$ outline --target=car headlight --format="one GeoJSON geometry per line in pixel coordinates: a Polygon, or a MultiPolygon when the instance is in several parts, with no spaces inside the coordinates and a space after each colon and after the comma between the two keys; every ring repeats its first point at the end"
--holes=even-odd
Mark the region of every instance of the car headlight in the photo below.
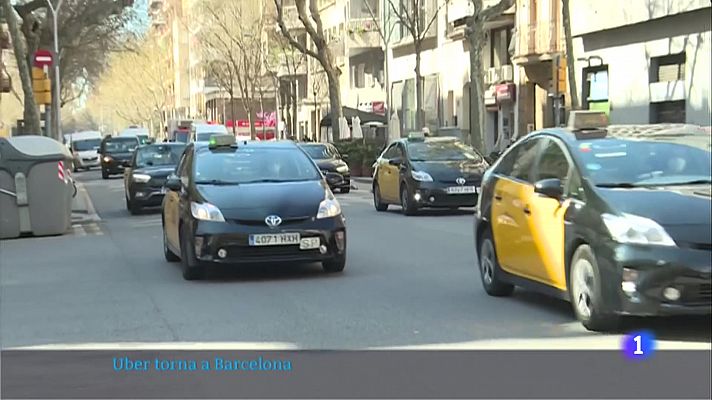
{"type": "Polygon", "coordinates": [[[341,214],[341,209],[340,205],[338,201],[330,190],[326,190],[325,199],[320,203],[316,219],[321,219],[326,218],[335,217],[341,214]]]}
{"type": "Polygon", "coordinates": [[[349,171],[349,167],[346,165],[341,165],[336,168],[337,173],[338,172],[341,173],[345,173],[349,171]]]}
{"type": "Polygon", "coordinates": [[[416,181],[425,182],[432,182],[433,180],[432,176],[426,172],[422,171],[416,171],[415,170],[411,171],[412,178],[416,180],[416,181]]]}
{"type": "Polygon", "coordinates": [[[220,210],[215,206],[211,204],[207,203],[201,203],[191,202],[191,212],[193,217],[199,220],[207,221],[224,222],[225,220],[220,210]]]}
{"type": "Polygon", "coordinates": [[[146,183],[150,181],[151,180],[151,176],[150,175],[142,174],[133,174],[132,177],[133,181],[139,183],[146,183]]]}
{"type": "Polygon", "coordinates": [[[112,161],[112,157],[108,156],[104,156],[106,157],[103,157],[103,161],[107,163],[111,162],[112,161]]]}
{"type": "Polygon", "coordinates": [[[623,213],[622,215],[602,214],[603,221],[611,236],[616,242],[630,244],[642,244],[668,246],[676,246],[674,241],[665,230],[665,229],[656,222],[650,219],[630,214],[623,213]]]}

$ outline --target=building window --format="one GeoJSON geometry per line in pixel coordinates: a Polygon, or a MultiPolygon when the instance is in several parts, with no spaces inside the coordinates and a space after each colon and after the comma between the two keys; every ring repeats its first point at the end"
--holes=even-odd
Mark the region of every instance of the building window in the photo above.
{"type": "Polygon", "coordinates": [[[650,82],[665,82],[681,80],[685,80],[685,69],[686,57],[685,52],[681,53],[651,58],[650,75],[650,82]]]}
{"type": "Polygon", "coordinates": [[[608,67],[607,65],[585,68],[583,72],[584,76],[583,99],[583,109],[603,111],[609,114],[609,96],[608,73],[608,67]]]}
{"type": "Polygon", "coordinates": [[[650,108],[651,123],[686,123],[686,103],[683,99],[679,101],[671,101],[655,103],[651,103],[650,108]]]}

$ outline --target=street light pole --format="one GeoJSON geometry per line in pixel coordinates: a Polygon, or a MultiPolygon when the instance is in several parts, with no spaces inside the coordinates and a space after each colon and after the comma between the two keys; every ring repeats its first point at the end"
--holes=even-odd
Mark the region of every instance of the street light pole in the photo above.
{"type": "Polygon", "coordinates": [[[58,31],[58,15],[63,2],[63,0],[59,0],[56,7],[53,5],[51,0],[46,0],[52,14],[53,21],[54,53],[53,59],[55,72],[54,77],[54,90],[52,94],[52,112],[53,116],[52,121],[54,124],[54,133],[57,140],[62,140],[61,131],[60,103],[61,99],[60,93],[61,89],[60,74],[60,57],[58,31]]]}

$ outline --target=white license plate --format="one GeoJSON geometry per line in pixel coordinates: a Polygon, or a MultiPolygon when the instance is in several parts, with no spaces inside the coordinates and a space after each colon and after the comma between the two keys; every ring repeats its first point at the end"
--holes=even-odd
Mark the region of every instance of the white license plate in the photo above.
{"type": "Polygon", "coordinates": [[[479,188],[475,186],[460,186],[456,187],[450,187],[445,190],[449,194],[476,194],[479,192],[479,188]]]}
{"type": "Polygon", "coordinates": [[[279,234],[265,234],[249,235],[249,246],[270,246],[289,245],[293,245],[300,244],[300,233],[283,233],[279,234]]]}
{"type": "Polygon", "coordinates": [[[319,248],[321,244],[320,242],[320,238],[318,237],[309,237],[307,238],[301,238],[300,245],[300,250],[308,250],[315,249],[319,248]]]}

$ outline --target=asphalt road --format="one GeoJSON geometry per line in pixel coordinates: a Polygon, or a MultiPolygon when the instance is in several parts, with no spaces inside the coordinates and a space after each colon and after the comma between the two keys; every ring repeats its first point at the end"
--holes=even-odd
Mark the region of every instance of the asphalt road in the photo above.
{"type": "MultiPolygon", "coordinates": [[[[103,182],[96,171],[77,174],[88,190],[101,220],[75,227],[73,233],[59,237],[8,240],[0,243],[0,344],[2,348],[51,346],[57,348],[132,346],[162,347],[170,346],[238,348],[358,349],[371,348],[524,348],[545,349],[568,348],[617,348],[621,336],[590,333],[575,321],[568,303],[521,290],[506,299],[488,297],[482,289],[476,269],[473,247],[471,212],[431,212],[417,217],[404,217],[394,206],[391,212],[377,213],[372,206],[368,189],[363,187],[347,195],[339,195],[348,223],[348,262],[344,274],[324,275],[319,265],[276,265],[211,271],[206,281],[184,282],[178,265],[165,262],[162,256],[160,210],[155,210],[133,217],[125,210],[121,178],[103,182]]],[[[649,328],[657,334],[663,348],[710,348],[710,318],[676,318],[672,319],[638,319],[627,322],[621,332],[649,328]]]]}

